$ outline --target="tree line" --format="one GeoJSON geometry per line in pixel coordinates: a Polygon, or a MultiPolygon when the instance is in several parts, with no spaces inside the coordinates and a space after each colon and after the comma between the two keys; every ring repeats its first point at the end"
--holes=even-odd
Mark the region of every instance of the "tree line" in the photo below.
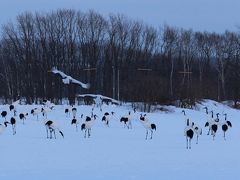
{"type": "Polygon", "coordinates": [[[148,25],[140,21],[134,20],[119,14],[111,14],[106,17],[92,10],[87,12],[65,9],[61,9],[47,13],[34,13],[26,12],[17,16],[15,21],[3,25],[1,29],[0,48],[0,96],[9,99],[15,99],[19,96],[25,97],[28,103],[44,98],[58,100],[67,97],[71,100],[75,99],[75,94],[90,93],[100,94],[124,101],[133,102],[144,102],[152,104],[169,104],[177,100],[186,101],[192,103],[199,99],[208,98],[216,100],[233,100],[237,103],[240,96],[240,37],[238,32],[227,31],[223,33],[207,32],[195,32],[191,29],[187,30],[166,25],[158,28],[148,25]],[[52,67],[56,67],[75,78],[91,85],[89,90],[82,89],[74,84],[64,85],[60,78],[48,72],[52,67]]]}

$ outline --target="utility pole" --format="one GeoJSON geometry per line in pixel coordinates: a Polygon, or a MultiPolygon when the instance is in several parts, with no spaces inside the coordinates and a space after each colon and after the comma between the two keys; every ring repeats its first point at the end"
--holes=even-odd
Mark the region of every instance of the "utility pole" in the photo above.
{"type": "Polygon", "coordinates": [[[119,80],[120,80],[119,77],[119,70],[118,68],[117,77],[118,81],[118,85],[117,94],[118,92],[117,96],[118,102],[119,100],[119,96],[120,90],[119,83],[120,85],[119,80]]]}
{"type": "Polygon", "coordinates": [[[113,72],[113,99],[115,99],[115,68],[116,67],[112,66],[113,72]]]}

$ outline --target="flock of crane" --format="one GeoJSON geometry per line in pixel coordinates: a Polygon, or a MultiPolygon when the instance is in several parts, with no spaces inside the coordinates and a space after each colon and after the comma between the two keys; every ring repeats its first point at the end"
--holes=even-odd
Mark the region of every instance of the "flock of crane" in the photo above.
{"type": "MultiPolygon", "coordinates": [[[[100,118],[102,122],[104,122],[107,127],[110,127],[110,123],[114,117],[115,112],[105,112],[102,117],[98,117],[94,112],[94,107],[90,114],[85,116],[82,114],[77,118],[77,108],[73,106],[67,106],[64,111],[65,111],[66,117],[70,118],[72,113],[71,125],[75,125],[76,131],[79,131],[79,126],[84,133],[84,138],[91,137],[91,130],[95,123],[96,119],[100,118]]],[[[40,114],[43,118],[45,127],[46,127],[47,138],[56,138],[56,132],[59,132],[64,139],[64,134],[55,121],[48,118],[48,114],[54,110],[55,106],[54,104],[47,100],[44,100],[43,106],[32,109],[30,113],[18,113],[19,118],[24,125],[26,119],[30,114],[36,117],[38,121],[40,114]]],[[[137,119],[136,116],[136,109],[132,109],[125,116],[121,116],[120,123],[124,123],[124,128],[132,129],[132,121],[135,119],[139,120],[143,126],[146,130],[146,134],[145,139],[153,139],[153,132],[157,130],[156,124],[152,123],[147,116],[147,114],[138,114],[137,119]]],[[[224,120],[220,120],[218,112],[214,117],[214,111],[209,111],[207,107],[204,107],[207,118],[205,125],[205,127],[208,127],[208,136],[211,132],[213,139],[213,141],[220,126],[223,130],[224,136],[225,141],[226,139],[226,133],[228,129],[232,126],[231,122],[227,119],[227,114],[224,114],[224,120]]],[[[8,124],[12,126],[12,131],[14,136],[16,133],[16,129],[17,107],[19,104],[19,100],[10,105],[9,108],[10,113],[5,110],[4,109],[1,113],[2,118],[5,119],[0,125],[0,134],[3,133],[8,124]],[[9,121],[7,121],[7,117],[8,113],[12,115],[9,121]]],[[[184,130],[184,134],[186,137],[187,149],[191,149],[191,141],[195,134],[196,136],[196,142],[198,145],[198,139],[201,134],[202,136],[202,128],[200,127],[187,116],[185,110],[182,110],[183,115],[184,114],[186,126],[184,130]]]]}
{"type": "MultiPolygon", "coordinates": [[[[77,117],[77,108],[73,106],[67,106],[64,111],[68,119],[72,113],[71,125],[75,125],[77,132],[80,125],[82,131],[84,131],[84,138],[91,137],[91,130],[94,125],[97,118],[101,118],[101,120],[108,128],[110,123],[114,117],[115,112],[105,112],[102,117],[98,117],[94,112],[94,107],[90,114],[85,116],[82,113],[81,116],[77,117]]],[[[43,102],[43,106],[34,108],[28,113],[22,112],[18,114],[19,118],[24,125],[26,119],[29,115],[36,116],[37,120],[39,120],[39,116],[43,117],[44,124],[46,128],[47,138],[56,138],[56,132],[59,132],[64,139],[64,134],[63,132],[54,120],[50,120],[47,115],[54,110],[55,107],[56,106],[47,100],[43,102]]],[[[17,107],[20,101],[17,101],[12,104],[9,107],[10,112],[11,116],[10,121],[7,121],[7,115],[10,113],[5,110],[1,112],[2,118],[6,120],[0,124],[0,134],[4,132],[9,123],[12,127],[13,133],[14,136],[16,133],[16,129],[17,107]]],[[[154,129],[156,132],[156,125],[148,119],[146,114],[142,115],[142,113],[138,120],[142,123],[146,130],[146,139],[152,139],[154,129]]],[[[124,123],[124,128],[132,129],[132,122],[135,118],[136,109],[130,111],[125,115],[120,118],[120,123],[124,123]]]]}
{"type": "MultiPolygon", "coordinates": [[[[222,130],[224,135],[224,140],[226,140],[226,133],[230,126],[231,127],[232,127],[232,123],[228,120],[227,119],[227,113],[223,114],[224,116],[224,120],[220,120],[219,116],[220,114],[221,113],[216,113],[216,117],[214,116],[214,112],[208,110],[208,107],[204,107],[207,118],[206,120],[205,127],[208,127],[208,131],[207,135],[211,134],[214,140],[218,129],[221,127],[222,130]]],[[[191,121],[189,117],[186,116],[186,114],[185,110],[182,110],[183,115],[184,113],[186,124],[186,126],[184,130],[184,134],[186,137],[186,147],[187,149],[191,149],[191,141],[194,135],[195,133],[196,135],[196,144],[198,144],[198,139],[201,134],[202,136],[202,128],[198,126],[195,122],[191,121]]]]}

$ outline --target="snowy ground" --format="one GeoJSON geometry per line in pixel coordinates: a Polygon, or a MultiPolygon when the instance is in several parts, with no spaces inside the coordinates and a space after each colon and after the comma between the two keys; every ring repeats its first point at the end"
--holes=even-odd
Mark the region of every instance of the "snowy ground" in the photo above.
{"type": "MultiPolygon", "coordinates": [[[[199,106],[198,110],[186,110],[187,116],[200,125],[203,129],[203,134],[199,139],[199,144],[195,144],[195,136],[193,141],[191,150],[186,150],[186,141],[184,136],[185,118],[181,112],[182,109],[174,108],[175,113],[165,113],[161,112],[148,114],[148,118],[157,125],[157,131],[153,135],[153,140],[145,140],[145,130],[142,125],[138,120],[140,112],[137,112],[135,120],[133,123],[133,129],[129,130],[119,123],[120,116],[127,114],[129,108],[125,107],[108,106],[104,106],[102,113],[97,108],[93,111],[99,116],[92,130],[92,137],[84,139],[82,131],[76,132],[75,127],[70,124],[72,118],[66,118],[64,111],[64,106],[56,106],[55,110],[48,114],[48,119],[57,121],[65,136],[64,140],[58,133],[56,139],[47,139],[44,124],[41,116],[39,122],[31,114],[27,119],[25,125],[17,118],[17,134],[13,137],[11,127],[7,128],[4,133],[0,135],[0,150],[1,154],[0,167],[0,179],[4,180],[17,179],[32,180],[41,179],[67,179],[71,180],[76,179],[82,179],[86,180],[93,179],[109,179],[113,180],[134,179],[140,180],[153,179],[162,179],[166,180],[181,179],[237,179],[240,167],[240,146],[239,142],[240,136],[240,121],[238,120],[240,112],[223,105],[208,100],[205,104],[212,110],[221,113],[228,113],[228,119],[232,121],[233,127],[227,133],[227,140],[223,141],[223,134],[220,128],[214,142],[211,136],[207,136],[207,128],[204,127],[206,116],[202,108],[204,104],[199,106]],[[103,113],[107,111],[115,111],[116,114],[110,124],[110,128],[106,127],[101,120],[103,113]]],[[[78,117],[82,113],[85,115],[90,115],[92,106],[78,106],[78,117]]],[[[35,105],[18,106],[18,112],[29,112],[35,105]]],[[[0,106],[0,110],[8,110],[8,106],[0,106]]],[[[7,118],[10,119],[10,112],[7,118]]]]}

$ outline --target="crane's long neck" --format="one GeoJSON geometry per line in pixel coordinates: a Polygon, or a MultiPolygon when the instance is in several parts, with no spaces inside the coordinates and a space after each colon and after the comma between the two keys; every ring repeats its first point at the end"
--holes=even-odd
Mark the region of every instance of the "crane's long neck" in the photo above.
{"type": "Polygon", "coordinates": [[[7,122],[4,122],[5,127],[7,127],[7,122]]]}
{"type": "Polygon", "coordinates": [[[183,116],[186,116],[186,114],[184,110],[181,112],[185,115],[183,116]]]}
{"type": "Polygon", "coordinates": [[[219,113],[216,114],[217,118],[217,119],[219,123],[219,113]]]}
{"type": "Polygon", "coordinates": [[[211,117],[214,118],[214,115],[212,110],[211,113],[211,117]]]}
{"type": "Polygon", "coordinates": [[[227,114],[223,114],[225,115],[225,122],[227,119],[227,114]]]}

